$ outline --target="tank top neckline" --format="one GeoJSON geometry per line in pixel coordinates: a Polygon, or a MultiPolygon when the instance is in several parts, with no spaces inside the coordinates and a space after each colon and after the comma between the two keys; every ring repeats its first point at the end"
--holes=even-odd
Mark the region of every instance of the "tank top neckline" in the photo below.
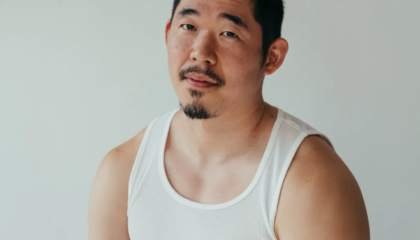
{"type": "Polygon", "coordinates": [[[198,209],[207,210],[216,210],[226,208],[231,206],[239,202],[245,198],[255,187],[259,180],[264,170],[267,163],[275,142],[282,118],[283,118],[283,112],[280,108],[276,107],[278,111],[277,113],[277,117],[272,128],[269,139],[262,158],[259,164],[257,171],[254,176],[253,179],[246,189],[239,195],[232,199],[226,202],[217,204],[206,204],[193,201],[186,198],[182,196],[174,190],[167,177],[164,164],[164,156],[166,145],[168,135],[172,120],[177,111],[181,108],[174,109],[170,114],[164,128],[163,132],[163,136],[160,145],[158,149],[158,169],[161,181],[166,191],[173,199],[182,204],[189,207],[198,209]]]}

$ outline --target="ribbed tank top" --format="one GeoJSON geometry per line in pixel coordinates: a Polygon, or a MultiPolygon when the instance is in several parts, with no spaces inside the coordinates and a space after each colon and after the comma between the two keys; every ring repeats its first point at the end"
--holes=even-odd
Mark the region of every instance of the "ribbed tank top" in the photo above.
{"type": "Polygon", "coordinates": [[[321,135],[331,144],[327,137],[297,118],[278,108],[278,114],[271,132],[268,143],[256,173],[250,185],[237,197],[227,202],[219,204],[204,204],[192,201],[183,197],[173,189],[165,173],[164,160],[164,153],[168,134],[172,119],[179,108],[153,120],[148,126],[131,171],[128,188],[128,207],[127,211],[129,236],[131,240],[164,240],[169,239],[190,240],[257,240],[276,240],[274,232],[274,224],[280,191],[288,169],[299,145],[309,135],[321,135]]]}

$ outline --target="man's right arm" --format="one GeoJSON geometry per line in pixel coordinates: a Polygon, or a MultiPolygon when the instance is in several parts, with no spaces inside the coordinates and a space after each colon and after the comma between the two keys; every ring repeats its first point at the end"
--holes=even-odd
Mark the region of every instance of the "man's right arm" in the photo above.
{"type": "Polygon", "coordinates": [[[89,211],[88,215],[89,240],[129,240],[127,220],[128,184],[131,171],[138,150],[141,144],[145,130],[144,128],[140,133],[128,141],[110,151],[104,158],[100,164],[95,177],[92,188],[89,203],[89,211]]]}

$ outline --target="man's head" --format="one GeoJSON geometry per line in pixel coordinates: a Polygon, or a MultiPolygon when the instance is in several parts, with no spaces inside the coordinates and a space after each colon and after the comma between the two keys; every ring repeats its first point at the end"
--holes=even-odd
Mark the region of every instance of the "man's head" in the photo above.
{"type": "MultiPolygon", "coordinates": [[[[250,0],[253,5],[253,12],[255,21],[259,23],[262,29],[262,65],[267,55],[268,49],[274,40],[281,37],[282,24],[284,16],[284,4],[283,0],[250,0]]],[[[171,17],[171,23],[175,12],[181,0],[174,0],[173,5],[171,17]]]]}
{"type": "Polygon", "coordinates": [[[264,76],[272,73],[280,67],[288,50],[287,42],[280,37],[284,8],[282,0],[175,0],[173,7],[171,19],[167,22],[166,31],[166,39],[168,51],[169,69],[171,78],[185,114],[191,118],[204,119],[218,116],[226,112],[230,112],[248,107],[253,107],[262,100],[262,85],[264,76]],[[212,81],[214,85],[207,83],[212,81]]]}

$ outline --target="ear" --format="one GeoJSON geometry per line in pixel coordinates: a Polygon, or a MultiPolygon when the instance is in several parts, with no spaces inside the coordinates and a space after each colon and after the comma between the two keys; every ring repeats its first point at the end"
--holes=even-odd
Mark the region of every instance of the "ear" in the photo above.
{"type": "Polygon", "coordinates": [[[171,19],[170,19],[166,22],[165,33],[165,41],[167,45],[168,37],[168,33],[171,27],[171,19]]]}
{"type": "Polygon", "coordinates": [[[271,45],[268,51],[265,64],[264,67],[265,67],[264,74],[266,75],[270,75],[276,71],[282,64],[285,58],[289,48],[288,42],[283,38],[277,38],[271,45]]]}

